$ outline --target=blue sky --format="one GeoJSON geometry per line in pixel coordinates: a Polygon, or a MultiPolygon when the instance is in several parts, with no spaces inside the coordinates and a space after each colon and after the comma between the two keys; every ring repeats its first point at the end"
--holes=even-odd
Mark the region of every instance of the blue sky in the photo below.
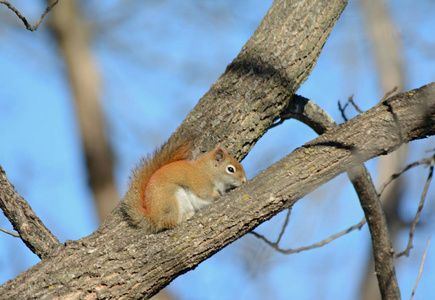
{"type": "MultiPolygon", "coordinates": [[[[115,151],[115,174],[120,199],[125,191],[129,172],[141,157],[166,140],[209,87],[222,73],[254,31],[271,4],[272,0],[238,1],[189,1],[184,2],[160,1],[127,2],[134,8],[120,6],[118,1],[84,1],[84,14],[92,20],[90,24],[96,30],[92,40],[93,53],[103,79],[103,93],[102,102],[108,126],[108,136],[115,151]],[[123,22],[115,22],[119,14],[129,17],[123,22]]],[[[62,241],[86,236],[97,228],[96,213],[86,181],[86,172],[72,96],[62,60],[44,24],[35,32],[28,32],[4,6],[0,7],[0,162],[10,180],[46,225],[62,241]]],[[[172,282],[168,289],[183,299],[320,299],[356,299],[366,264],[370,245],[368,231],[365,227],[321,248],[289,256],[278,254],[249,235],[229,246],[191,271],[172,282]]],[[[383,97],[356,0],[351,1],[330,36],[313,72],[297,93],[314,100],[338,121],[343,122],[337,107],[337,100],[345,101],[352,93],[362,109],[369,109],[383,97]]],[[[283,247],[294,248],[316,242],[359,222],[363,216],[354,192],[345,175],[341,175],[296,204],[292,211],[290,225],[282,242],[283,247]]],[[[420,1],[418,6],[407,1],[393,1],[390,11],[402,38],[407,90],[435,81],[435,20],[433,16],[435,5],[429,1],[420,1]]],[[[267,133],[243,162],[250,178],[316,135],[303,125],[291,120],[267,133]]],[[[409,297],[415,281],[427,238],[435,232],[433,212],[435,208],[434,188],[430,187],[422,219],[424,224],[417,229],[411,256],[397,260],[397,272],[403,298],[409,297]]],[[[0,233],[0,284],[40,261],[20,240],[0,233]]],[[[407,189],[400,213],[405,220],[411,220],[416,209],[428,170],[420,167],[406,175],[407,189]]],[[[425,267],[417,292],[417,300],[435,294],[435,247],[430,246],[426,260],[425,267]]],[[[435,147],[434,138],[411,143],[408,162],[431,155],[424,151],[435,147]]],[[[285,215],[281,214],[259,227],[257,231],[276,238],[285,215]]],[[[44,1],[35,1],[30,5],[17,6],[31,20],[36,20],[44,6],[44,1]]],[[[396,247],[400,250],[406,246],[408,228],[403,228],[396,247]]],[[[376,183],[377,159],[366,162],[376,183]]],[[[0,228],[12,229],[3,214],[0,218],[0,228]]],[[[349,117],[356,112],[349,111],[349,117]]]]}

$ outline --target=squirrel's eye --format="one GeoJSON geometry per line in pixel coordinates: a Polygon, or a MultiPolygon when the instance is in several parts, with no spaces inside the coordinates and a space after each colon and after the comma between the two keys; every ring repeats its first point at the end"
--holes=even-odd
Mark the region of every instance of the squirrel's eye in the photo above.
{"type": "Polygon", "coordinates": [[[235,168],[231,165],[230,164],[227,168],[227,172],[232,174],[235,173],[235,168]]]}

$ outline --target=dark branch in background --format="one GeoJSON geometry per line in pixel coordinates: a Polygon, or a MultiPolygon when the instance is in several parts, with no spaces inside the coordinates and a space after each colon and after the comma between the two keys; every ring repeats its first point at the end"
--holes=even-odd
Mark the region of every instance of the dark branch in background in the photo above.
{"type": "Polygon", "coordinates": [[[278,245],[282,238],[282,237],[284,234],[288,224],[291,212],[291,209],[288,209],[287,212],[285,220],[283,224],[282,229],[277,239],[276,244],[277,245],[278,245]]]}
{"type": "Polygon", "coordinates": [[[19,19],[23,22],[27,30],[31,31],[35,31],[43,20],[47,13],[51,11],[53,7],[57,4],[59,0],[54,0],[45,10],[37,21],[35,25],[33,26],[30,25],[25,17],[11,4],[8,1],[4,0],[0,0],[0,4],[4,4],[5,5],[16,14],[19,19]]]}
{"type": "Polygon", "coordinates": [[[340,101],[338,101],[338,108],[341,113],[342,117],[344,121],[347,121],[348,119],[346,116],[345,111],[348,105],[351,104],[355,109],[358,113],[362,113],[363,112],[357,105],[354,101],[353,99],[353,95],[351,95],[348,99],[347,103],[346,103],[342,106],[340,101]]]}
{"type": "Polygon", "coordinates": [[[432,180],[434,167],[435,155],[432,158],[430,165],[429,173],[423,190],[418,208],[410,230],[408,244],[405,250],[397,255],[397,257],[399,257],[403,255],[409,256],[410,251],[413,246],[412,243],[415,229],[420,217],[421,212],[423,208],[427,193],[431,180],[432,180]]]}
{"type": "Polygon", "coordinates": [[[60,245],[58,240],[35,214],[27,202],[16,192],[13,186],[8,180],[2,167],[0,165],[0,207],[5,215],[9,220],[23,241],[32,252],[42,259],[47,257],[60,245]]]}
{"type": "MultiPolygon", "coordinates": [[[[341,113],[342,117],[344,121],[347,121],[348,119],[345,113],[346,108],[351,104],[358,113],[363,113],[363,110],[360,109],[358,105],[354,102],[353,97],[353,95],[351,95],[348,99],[348,100],[343,106],[339,100],[338,103],[338,108],[341,113]]],[[[396,85],[393,89],[385,93],[385,94],[381,100],[378,102],[382,102],[384,101],[398,90],[397,86],[396,85]]]]}
{"type": "Polygon", "coordinates": [[[386,182],[385,181],[379,189],[379,195],[382,195],[383,192],[388,185],[394,180],[410,169],[412,168],[423,164],[429,166],[427,165],[431,165],[435,158],[433,155],[432,157],[423,159],[420,160],[407,165],[403,169],[398,172],[391,175],[390,178],[388,178],[386,182]]]}
{"type": "MultiPolygon", "coordinates": [[[[356,229],[361,229],[364,224],[366,223],[365,217],[362,221],[355,225],[345,230],[330,236],[330,237],[317,243],[313,244],[309,246],[306,246],[294,249],[283,249],[279,247],[280,238],[279,240],[278,238],[276,242],[272,242],[263,236],[255,232],[249,232],[253,235],[263,241],[271,247],[277,251],[283,254],[291,254],[298,253],[303,251],[312,249],[317,248],[323,246],[344,235],[356,229]]],[[[285,228],[284,226],[283,229],[285,228]]]]}
{"type": "Polygon", "coordinates": [[[342,117],[345,122],[349,120],[348,119],[345,113],[346,108],[347,108],[350,103],[349,99],[347,103],[346,103],[342,106],[341,102],[339,100],[338,103],[338,108],[341,113],[342,117]]]}
{"type": "MultiPolygon", "coordinates": [[[[370,174],[363,164],[360,164],[348,171],[348,175],[353,185],[358,196],[370,229],[375,260],[375,269],[379,284],[380,291],[384,299],[400,299],[400,292],[395,274],[393,259],[393,251],[385,216],[382,209],[379,196],[371,179],[370,174]]],[[[325,111],[312,101],[301,96],[294,95],[287,109],[283,111],[280,117],[280,121],[274,124],[274,126],[283,123],[285,119],[294,118],[308,125],[320,135],[337,126],[334,120],[325,111]]],[[[357,228],[361,228],[364,224],[364,220],[358,224],[321,242],[314,245],[297,249],[289,249],[283,253],[294,253],[321,246],[357,228]]],[[[272,243],[254,233],[255,236],[262,239],[267,243],[277,249],[277,243],[272,243]]],[[[348,101],[359,111],[351,96],[348,101]]],[[[384,101],[395,89],[393,91],[386,93],[380,102],[384,101]]],[[[347,105],[342,109],[339,103],[344,119],[347,119],[344,114],[344,110],[347,105]]]]}

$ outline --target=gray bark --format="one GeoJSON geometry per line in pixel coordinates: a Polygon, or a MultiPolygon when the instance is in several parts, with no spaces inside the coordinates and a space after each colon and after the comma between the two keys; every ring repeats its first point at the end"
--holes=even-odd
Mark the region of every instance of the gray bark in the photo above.
{"type": "Polygon", "coordinates": [[[340,174],[373,157],[389,153],[404,143],[435,134],[435,82],[414,91],[400,94],[379,104],[370,110],[297,149],[291,154],[261,173],[242,187],[223,197],[213,205],[197,214],[193,219],[181,224],[174,229],[159,234],[144,236],[140,231],[129,227],[119,210],[115,209],[108,221],[92,235],[77,241],[67,242],[50,257],[0,287],[0,294],[4,299],[58,297],[64,298],[85,297],[139,298],[151,296],[181,274],[196,267],[199,263],[279,212],[291,206],[309,192],[340,174]]]}

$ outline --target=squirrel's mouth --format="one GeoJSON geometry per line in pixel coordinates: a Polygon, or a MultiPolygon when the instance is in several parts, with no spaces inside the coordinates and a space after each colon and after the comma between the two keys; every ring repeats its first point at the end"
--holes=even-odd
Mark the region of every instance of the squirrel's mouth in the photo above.
{"type": "Polygon", "coordinates": [[[229,185],[225,191],[225,193],[227,193],[234,189],[238,187],[237,185],[230,185],[230,187],[229,185]]]}

